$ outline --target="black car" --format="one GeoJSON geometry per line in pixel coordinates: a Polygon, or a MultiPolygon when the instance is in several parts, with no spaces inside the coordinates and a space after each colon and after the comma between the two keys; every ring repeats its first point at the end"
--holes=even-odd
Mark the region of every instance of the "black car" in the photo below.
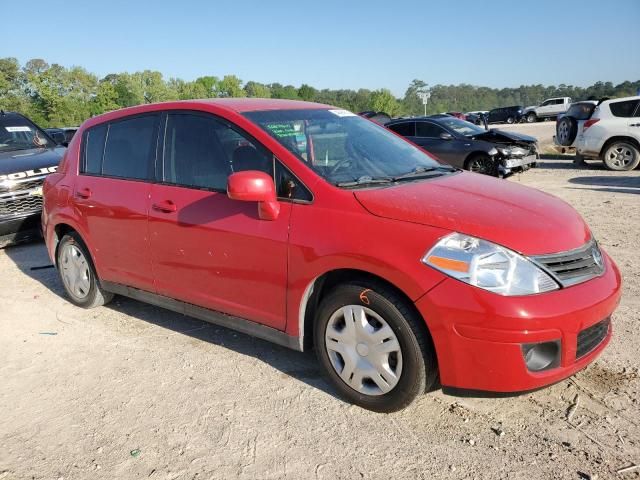
{"type": "Polygon", "coordinates": [[[55,172],[64,152],[64,148],[59,147],[45,132],[27,118],[17,113],[0,111],[0,247],[38,237],[40,233],[42,202],[42,187],[45,177],[50,173],[55,172]]]}
{"type": "Polygon", "coordinates": [[[64,128],[45,128],[44,130],[57,144],[62,145],[66,147],[70,142],[78,128],[76,127],[66,127],[64,128]]]}
{"type": "Polygon", "coordinates": [[[487,117],[488,123],[506,123],[511,124],[519,122],[523,119],[523,110],[524,110],[522,106],[512,106],[508,107],[502,107],[490,110],[487,117]]]}
{"type": "Polygon", "coordinates": [[[514,172],[525,170],[535,165],[537,158],[536,138],[512,132],[493,129],[486,130],[471,123],[452,117],[420,117],[409,119],[400,119],[389,122],[385,126],[431,153],[444,162],[453,166],[480,173],[496,176],[504,176],[514,172]]]}

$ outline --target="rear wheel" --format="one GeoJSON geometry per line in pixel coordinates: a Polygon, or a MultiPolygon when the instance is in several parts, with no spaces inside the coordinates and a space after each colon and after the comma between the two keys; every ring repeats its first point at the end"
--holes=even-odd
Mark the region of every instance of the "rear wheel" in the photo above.
{"type": "Polygon", "coordinates": [[[434,384],[437,372],[434,350],[419,316],[411,306],[395,292],[383,285],[372,283],[351,283],[338,286],[325,296],[317,311],[314,336],[315,351],[326,374],[341,396],[353,403],[367,409],[379,412],[393,412],[405,407],[434,384]]]}
{"type": "Polygon", "coordinates": [[[629,171],[635,169],[640,163],[640,152],[636,146],[630,142],[626,141],[615,141],[608,146],[605,150],[603,161],[608,169],[616,171],[629,171]]]}
{"type": "Polygon", "coordinates": [[[509,124],[514,124],[515,120],[515,118],[513,117],[508,117],[506,121],[509,124]]]}
{"type": "Polygon", "coordinates": [[[113,294],[102,289],[100,285],[90,256],[86,247],[78,235],[73,232],[65,235],[60,242],[57,252],[57,265],[62,282],[70,301],[76,305],[85,308],[92,308],[106,304],[113,298],[113,294]]]}

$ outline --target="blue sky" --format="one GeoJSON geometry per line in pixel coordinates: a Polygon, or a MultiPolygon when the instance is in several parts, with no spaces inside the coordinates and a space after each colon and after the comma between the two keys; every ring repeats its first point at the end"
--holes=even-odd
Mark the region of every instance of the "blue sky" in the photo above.
{"type": "Polygon", "coordinates": [[[640,0],[538,0],[356,1],[342,0],[284,1],[128,0],[86,1],[68,0],[61,2],[31,0],[3,2],[3,39],[0,43],[0,57],[13,56],[24,62],[33,57],[68,66],[79,65],[101,76],[111,73],[149,69],[161,71],[165,76],[191,80],[203,75],[237,74],[242,80],[299,85],[305,82],[318,88],[388,88],[401,96],[412,79],[419,78],[432,85],[466,83],[496,87],[510,87],[533,83],[587,85],[600,81],[640,80],[640,0]]]}

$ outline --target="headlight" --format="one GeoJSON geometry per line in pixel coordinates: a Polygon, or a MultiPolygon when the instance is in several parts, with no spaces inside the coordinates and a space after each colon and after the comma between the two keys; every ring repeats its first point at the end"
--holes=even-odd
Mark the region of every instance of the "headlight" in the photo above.
{"type": "Polygon", "coordinates": [[[558,289],[559,285],[546,273],[529,260],[515,252],[494,243],[459,233],[453,233],[443,238],[422,258],[422,262],[452,277],[474,286],[505,296],[526,295],[541,293],[558,289]]]}
{"type": "Polygon", "coordinates": [[[491,156],[495,156],[498,152],[498,150],[494,147],[495,148],[491,148],[488,152],[489,155],[491,156]]]}
{"type": "Polygon", "coordinates": [[[507,147],[497,147],[498,152],[499,152],[504,156],[510,156],[512,152],[511,148],[507,147]]]}

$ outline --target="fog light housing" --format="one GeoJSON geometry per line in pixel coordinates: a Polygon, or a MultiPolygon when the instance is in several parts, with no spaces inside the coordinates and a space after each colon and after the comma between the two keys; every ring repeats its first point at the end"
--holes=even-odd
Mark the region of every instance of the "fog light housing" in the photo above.
{"type": "Polygon", "coordinates": [[[557,340],[548,342],[527,344],[522,344],[522,351],[526,366],[531,371],[538,372],[557,367],[560,363],[560,340],[557,340]]]}

